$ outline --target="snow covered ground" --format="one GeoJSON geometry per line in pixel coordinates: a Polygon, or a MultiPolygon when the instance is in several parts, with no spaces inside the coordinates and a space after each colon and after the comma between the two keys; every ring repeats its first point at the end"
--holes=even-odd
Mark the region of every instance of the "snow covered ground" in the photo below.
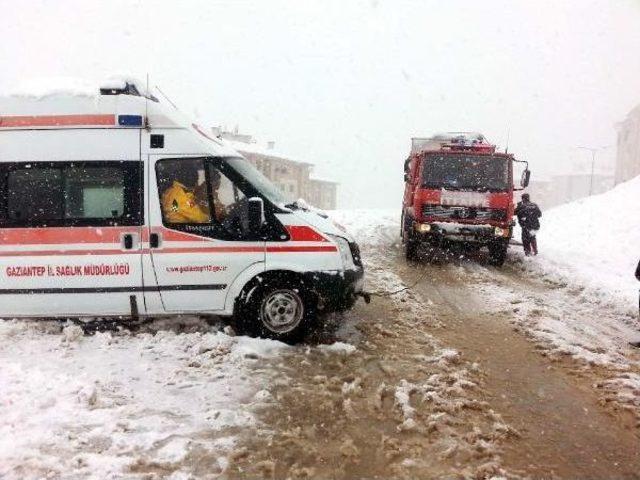
{"type": "MultiPolygon", "coordinates": [[[[595,385],[603,391],[606,399],[615,399],[626,408],[633,410],[640,420],[640,361],[628,342],[640,340],[640,322],[638,318],[638,283],[633,274],[640,256],[640,176],[603,194],[564,205],[544,212],[538,240],[541,254],[535,257],[525,257],[520,247],[514,245],[510,248],[508,260],[502,269],[487,268],[473,260],[450,265],[487,300],[487,306],[506,318],[552,356],[571,356],[586,368],[603,367],[602,380],[595,385]]],[[[385,248],[398,248],[399,222],[397,211],[330,211],[331,216],[350,230],[361,243],[385,248]]]]}
{"type": "Polygon", "coordinates": [[[135,335],[125,331],[84,336],[80,327],[69,325],[63,328],[55,322],[0,321],[0,479],[60,478],[143,478],[135,473],[172,472],[171,478],[187,478],[194,459],[210,456],[208,474],[224,471],[239,429],[260,428],[252,411],[271,400],[264,388],[271,374],[258,366],[266,359],[271,359],[289,346],[273,341],[230,336],[198,319],[176,319],[172,322],[158,323],[135,335]]]}
{"type": "MultiPolygon", "coordinates": [[[[206,475],[224,473],[240,435],[263,430],[256,412],[273,401],[268,387],[279,380],[278,363],[293,348],[277,342],[230,335],[216,326],[191,317],[153,324],[134,334],[124,331],[83,336],[79,327],[51,322],[0,321],[0,479],[59,478],[143,478],[151,472],[177,479],[205,473],[192,470],[194,465],[208,465],[206,475]]],[[[608,396],[640,412],[640,363],[631,357],[627,344],[638,327],[636,318],[637,284],[632,275],[640,252],[640,214],[636,206],[640,193],[640,177],[607,193],[545,212],[539,240],[542,255],[526,259],[517,247],[512,248],[505,269],[497,269],[472,261],[453,264],[463,281],[477,285],[495,305],[497,315],[502,315],[552,354],[569,355],[585,363],[616,371],[595,385],[608,396]]],[[[363,245],[383,256],[388,252],[390,258],[399,252],[399,214],[397,210],[329,211],[331,217],[349,229],[363,245]]],[[[334,355],[357,348],[348,344],[318,347],[334,355]]],[[[402,405],[403,388],[395,392],[397,402],[402,405]]],[[[387,272],[378,271],[378,285],[387,272]]],[[[407,300],[404,293],[396,297],[401,303],[407,300]]],[[[397,281],[385,286],[394,289],[397,281]]]]}

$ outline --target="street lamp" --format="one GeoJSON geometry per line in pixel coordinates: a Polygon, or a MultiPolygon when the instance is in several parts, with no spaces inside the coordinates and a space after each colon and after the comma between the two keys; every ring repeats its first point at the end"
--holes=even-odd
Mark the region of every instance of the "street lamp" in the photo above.
{"type": "Polygon", "coordinates": [[[589,196],[591,196],[593,192],[593,183],[594,173],[595,159],[595,155],[597,151],[601,151],[610,147],[608,146],[591,147],[583,146],[577,146],[576,148],[590,151],[592,155],[591,170],[590,183],[589,192],[589,196]]]}

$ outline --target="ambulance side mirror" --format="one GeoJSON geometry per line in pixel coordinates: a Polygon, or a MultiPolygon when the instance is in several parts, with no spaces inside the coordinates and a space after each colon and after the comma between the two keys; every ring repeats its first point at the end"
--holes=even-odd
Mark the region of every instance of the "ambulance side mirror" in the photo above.
{"type": "Polygon", "coordinates": [[[260,233],[265,222],[264,203],[262,199],[258,197],[251,197],[248,201],[248,208],[249,228],[251,232],[260,233]]]}
{"type": "Polygon", "coordinates": [[[525,171],[524,169],[521,179],[521,186],[522,188],[526,188],[529,184],[530,181],[531,171],[527,169],[525,171]]]}

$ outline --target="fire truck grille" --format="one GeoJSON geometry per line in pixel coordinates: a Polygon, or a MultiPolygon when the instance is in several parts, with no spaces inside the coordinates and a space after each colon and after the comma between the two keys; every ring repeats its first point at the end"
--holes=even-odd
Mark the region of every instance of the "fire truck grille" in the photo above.
{"type": "Polygon", "coordinates": [[[427,217],[433,217],[437,219],[475,220],[495,220],[502,221],[506,219],[506,210],[498,209],[455,206],[429,205],[424,205],[422,211],[423,215],[427,217]]]}

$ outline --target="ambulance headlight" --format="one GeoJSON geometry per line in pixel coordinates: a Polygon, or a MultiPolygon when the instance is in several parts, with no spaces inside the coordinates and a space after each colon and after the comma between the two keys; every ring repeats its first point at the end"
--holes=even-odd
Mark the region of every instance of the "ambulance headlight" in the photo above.
{"type": "Polygon", "coordinates": [[[349,243],[345,238],[339,236],[333,235],[328,235],[337,245],[342,261],[344,269],[352,269],[356,268],[352,255],[349,243]]]}

